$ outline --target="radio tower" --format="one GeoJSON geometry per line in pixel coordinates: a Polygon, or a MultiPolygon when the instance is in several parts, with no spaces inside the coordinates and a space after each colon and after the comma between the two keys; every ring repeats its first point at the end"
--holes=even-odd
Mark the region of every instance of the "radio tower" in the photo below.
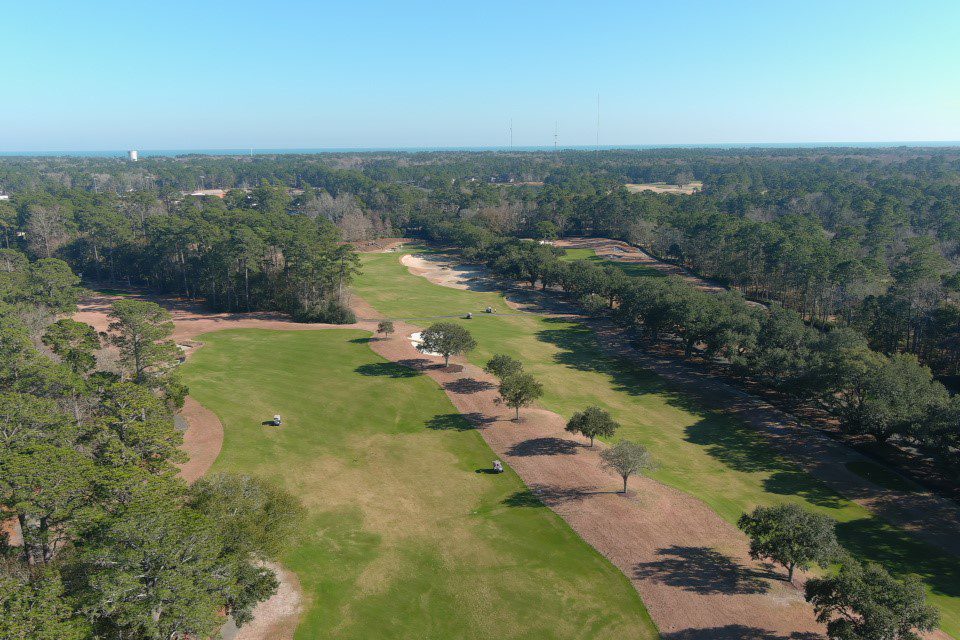
{"type": "Polygon", "coordinates": [[[555,153],[558,149],[558,121],[555,121],[554,143],[554,147],[555,153]]]}
{"type": "Polygon", "coordinates": [[[510,144],[511,150],[513,147],[513,122],[511,117],[510,122],[510,127],[509,131],[510,139],[510,144]]]}
{"type": "Polygon", "coordinates": [[[600,95],[598,92],[597,101],[597,118],[596,141],[596,150],[598,154],[600,145],[599,141],[600,139],[600,95]]]}

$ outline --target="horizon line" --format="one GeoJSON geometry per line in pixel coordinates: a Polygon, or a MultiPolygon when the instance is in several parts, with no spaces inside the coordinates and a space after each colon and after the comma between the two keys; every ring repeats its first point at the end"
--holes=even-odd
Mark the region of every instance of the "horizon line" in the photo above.
{"type": "MultiPolygon", "coordinates": [[[[185,148],[138,148],[78,149],[0,150],[0,156],[12,157],[87,156],[91,154],[125,154],[134,149],[140,154],[187,155],[285,155],[332,153],[480,151],[544,151],[597,150],[598,146],[594,144],[570,145],[548,145],[458,145],[436,146],[342,146],[319,147],[207,147],[185,148]]],[[[960,146],[960,140],[864,140],[860,141],[821,141],[729,142],[600,144],[599,150],[697,149],[752,148],[834,148],[905,147],[915,148],[960,146]]]]}

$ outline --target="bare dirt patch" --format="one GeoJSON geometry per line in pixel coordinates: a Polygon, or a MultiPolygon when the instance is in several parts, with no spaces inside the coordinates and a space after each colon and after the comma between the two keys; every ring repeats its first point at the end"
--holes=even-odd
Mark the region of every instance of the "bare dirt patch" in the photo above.
{"type": "Polygon", "coordinates": [[[406,238],[381,238],[372,240],[358,241],[352,243],[356,251],[366,253],[381,253],[394,252],[404,245],[413,240],[406,238]]]}
{"type": "Polygon", "coordinates": [[[700,181],[694,181],[683,185],[670,184],[661,182],[653,183],[633,183],[624,185],[627,190],[632,193],[639,193],[644,191],[658,193],[667,193],[689,195],[696,193],[702,190],[704,184],[700,181]]]}

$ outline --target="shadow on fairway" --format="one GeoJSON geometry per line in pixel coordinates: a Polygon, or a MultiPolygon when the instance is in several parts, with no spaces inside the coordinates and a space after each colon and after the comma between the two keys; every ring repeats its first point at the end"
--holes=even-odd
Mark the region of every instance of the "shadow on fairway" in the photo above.
{"type": "Polygon", "coordinates": [[[758,572],[748,567],[744,567],[728,556],[710,548],[702,547],[673,546],[666,548],[658,549],[657,554],[663,559],[639,564],[634,568],[634,577],[638,579],[648,579],[702,594],[759,594],[769,591],[769,584],[762,578],[777,578],[775,574],[758,572]]]}
{"type": "Polygon", "coordinates": [[[440,431],[468,431],[476,428],[476,424],[472,423],[468,418],[469,414],[466,415],[458,413],[449,413],[436,415],[429,419],[425,424],[428,429],[440,431]]]}
{"type": "Polygon", "coordinates": [[[848,502],[827,486],[813,478],[805,471],[794,463],[782,457],[772,450],[751,427],[717,414],[708,412],[696,423],[686,428],[686,440],[703,447],[707,453],[731,469],[747,473],[766,473],[770,474],[762,482],[765,491],[779,495],[798,495],[815,505],[830,508],[843,508],[848,502]]]}
{"type": "Polygon", "coordinates": [[[365,376],[373,376],[395,378],[409,378],[422,375],[421,371],[391,362],[377,362],[360,365],[354,371],[365,376]]]}
{"type": "Polygon", "coordinates": [[[444,384],[444,389],[459,394],[472,394],[496,388],[494,384],[472,378],[459,378],[461,379],[444,384]]]}
{"type": "Polygon", "coordinates": [[[533,484],[530,489],[518,491],[503,500],[502,505],[513,507],[527,507],[558,506],[565,503],[578,501],[592,495],[616,492],[610,491],[600,491],[593,488],[564,488],[540,484],[533,484]]]}
{"type": "Polygon", "coordinates": [[[542,437],[526,440],[513,445],[507,453],[512,456],[524,457],[533,456],[560,455],[568,455],[575,454],[581,446],[580,444],[569,440],[553,437],[542,437]]]}

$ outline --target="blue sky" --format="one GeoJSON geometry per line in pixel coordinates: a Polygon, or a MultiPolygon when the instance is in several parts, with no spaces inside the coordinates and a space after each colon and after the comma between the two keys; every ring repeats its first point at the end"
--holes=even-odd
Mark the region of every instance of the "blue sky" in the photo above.
{"type": "Polygon", "coordinates": [[[556,121],[561,145],[590,145],[596,141],[597,94],[600,98],[600,141],[603,145],[748,142],[804,142],[960,140],[960,1],[902,2],[835,0],[604,2],[377,2],[119,1],[37,1],[4,3],[0,36],[0,151],[124,149],[499,146],[508,144],[511,118],[515,145],[551,145],[556,121]]]}

